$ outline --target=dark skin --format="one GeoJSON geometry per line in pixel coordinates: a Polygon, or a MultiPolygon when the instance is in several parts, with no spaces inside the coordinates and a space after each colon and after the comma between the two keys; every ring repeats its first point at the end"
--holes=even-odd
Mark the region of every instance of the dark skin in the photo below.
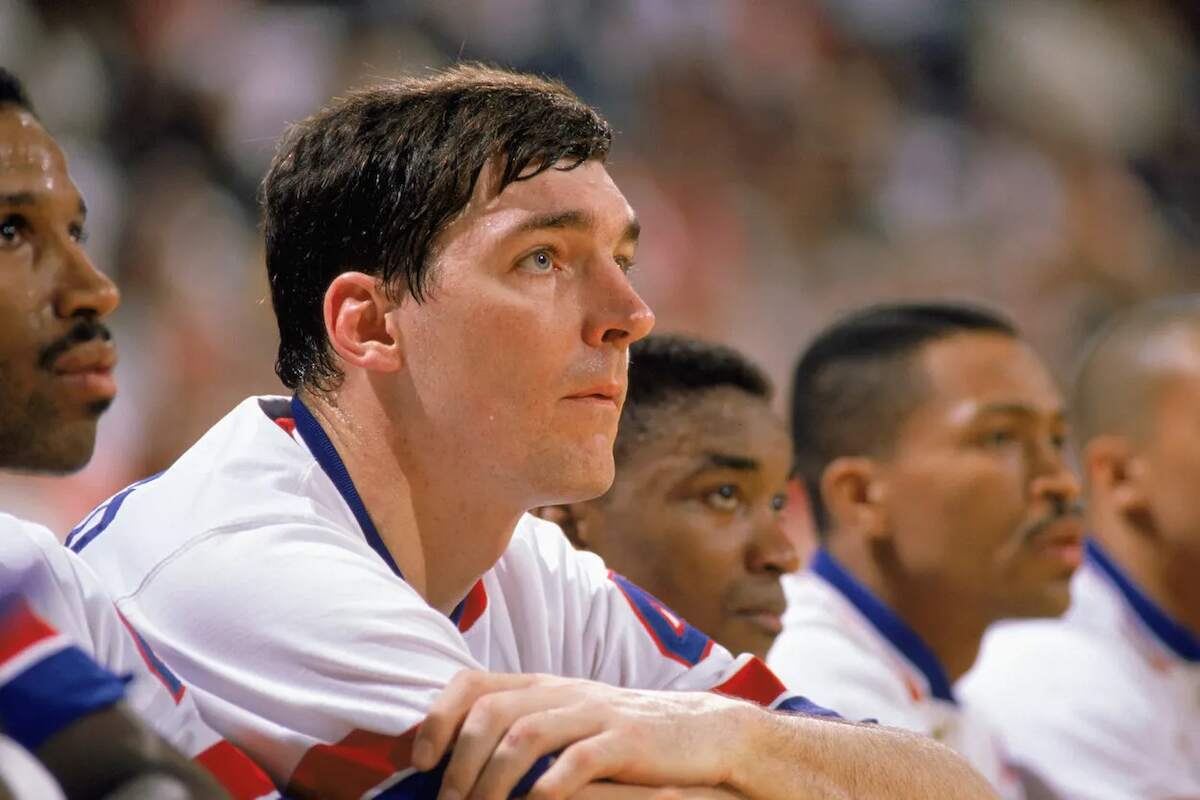
{"type": "Polygon", "coordinates": [[[1064,456],[1066,428],[1060,394],[1042,361],[1021,341],[993,333],[963,333],[927,344],[917,353],[914,367],[923,379],[921,401],[902,423],[886,455],[836,458],[823,473],[822,493],[834,523],[826,546],[854,575],[893,608],[931,647],[954,681],[975,662],[984,629],[1001,618],[1061,615],[1069,601],[1069,579],[1082,558],[1083,527],[1077,504],[1079,486],[1064,456]]]}
{"type": "Polygon", "coordinates": [[[12,106],[0,108],[0,387],[0,468],[62,473],[79,469],[89,460],[94,444],[98,418],[116,394],[111,375],[116,353],[105,337],[101,320],[115,309],[120,296],[111,281],[94,267],[82,247],[85,216],[84,202],[67,172],[65,158],[55,142],[32,116],[12,106]]]}
{"type": "Polygon", "coordinates": [[[542,515],[559,522],[576,545],[600,554],[609,566],[652,593],[687,620],[733,652],[764,656],[778,633],[785,602],[779,577],[799,567],[797,553],[780,520],[792,463],[791,437],[764,399],[726,385],[671,399],[647,411],[646,432],[632,434],[611,491],[596,500],[542,510],[542,515]]]}
{"type": "MultiPolygon", "coordinates": [[[[69,174],[60,148],[33,116],[13,105],[0,106],[0,468],[59,473],[73,471],[87,463],[93,450],[98,419],[116,394],[111,372],[117,358],[102,321],[117,305],[120,296],[111,281],[96,269],[82,248],[85,206],[69,174]]],[[[53,736],[34,752],[71,798],[101,797],[121,789],[124,798],[225,798],[229,795],[206,773],[171,747],[120,703],[83,717],[53,736]]]]}

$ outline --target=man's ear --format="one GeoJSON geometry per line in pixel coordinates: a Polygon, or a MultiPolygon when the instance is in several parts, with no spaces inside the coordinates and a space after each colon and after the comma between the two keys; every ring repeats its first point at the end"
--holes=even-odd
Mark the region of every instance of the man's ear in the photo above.
{"type": "Polygon", "coordinates": [[[1149,513],[1149,503],[1147,484],[1149,479],[1147,462],[1136,451],[1132,444],[1126,437],[1113,435],[1101,435],[1089,440],[1083,451],[1084,467],[1093,498],[1097,500],[1105,498],[1117,515],[1143,520],[1149,513]]]}
{"type": "Polygon", "coordinates": [[[330,346],[344,362],[375,372],[392,372],[401,368],[404,362],[402,340],[394,314],[389,313],[399,306],[389,298],[378,278],[359,272],[343,272],[334,278],[324,295],[323,316],[330,346]]]}
{"type": "Polygon", "coordinates": [[[533,515],[558,525],[575,548],[581,550],[590,550],[590,534],[588,522],[589,515],[581,503],[545,506],[532,510],[533,515]]]}
{"type": "Polygon", "coordinates": [[[868,539],[883,539],[890,535],[891,523],[887,505],[889,487],[876,460],[864,457],[842,457],[833,460],[824,470],[821,481],[821,495],[833,529],[854,532],[868,539]]]}

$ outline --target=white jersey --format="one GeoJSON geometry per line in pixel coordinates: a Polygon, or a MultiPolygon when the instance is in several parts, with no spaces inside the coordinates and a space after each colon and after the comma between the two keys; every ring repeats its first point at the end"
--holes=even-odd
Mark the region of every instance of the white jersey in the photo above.
{"type": "Polygon", "coordinates": [[[264,773],[202,721],[186,689],[133,628],[120,615],[91,569],[44,528],[0,513],[0,589],[5,597],[0,612],[0,721],[7,737],[32,752],[49,738],[82,717],[123,700],[167,741],[212,773],[237,799],[275,795],[264,773]]]}
{"type": "Polygon", "coordinates": [[[851,719],[865,719],[926,734],[957,750],[1007,798],[1023,797],[1020,778],[1005,762],[997,737],[978,716],[958,702],[952,686],[939,660],[917,634],[824,550],[817,551],[808,570],[782,578],[787,601],[782,631],[766,658],[770,667],[788,686],[802,686],[811,698],[851,719]]]}
{"type": "Polygon", "coordinates": [[[1087,561],[1073,579],[1071,608],[1060,620],[1007,623],[990,630],[977,666],[963,679],[962,692],[997,726],[1016,762],[1036,773],[1066,800],[1181,800],[1200,797],[1200,636],[1182,626],[1148,598],[1094,542],[1087,543],[1087,561]]]}
{"type": "MultiPolygon", "coordinates": [[[[123,611],[193,688],[206,719],[265,766],[290,797],[434,797],[441,772],[415,773],[410,766],[411,743],[432,702],[455,674],[464,669],[547,673],[648,689],[716,690],[777,708],[822,712],[786,690],[761,661],[746,655],[736,659],[636,586],[607,570],[597,556],[575,551],[556,526],[527,515],[520,520],[509,547],[448,618],[431,607],[402,579],[331,441],[301,402],[284,398],[250,398],[223,419],[161,476],[118,494],[88,517],[67,543],[95,568],[123,611]]],[[[523,786],[549,764],[543,758],[523,786]]]]}

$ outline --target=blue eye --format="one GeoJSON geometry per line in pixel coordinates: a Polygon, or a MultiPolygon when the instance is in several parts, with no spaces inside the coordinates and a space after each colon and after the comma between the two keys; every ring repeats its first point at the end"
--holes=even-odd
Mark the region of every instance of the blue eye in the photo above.
{"type": "Polygon", "coordinates": [[[517,268],[526,272],[536,274],[547,274],[553,271],[555,267],[555,263],[553,253],[548,250],[542,249],[529,254],[521,259],[517,264],[517,268]]]}

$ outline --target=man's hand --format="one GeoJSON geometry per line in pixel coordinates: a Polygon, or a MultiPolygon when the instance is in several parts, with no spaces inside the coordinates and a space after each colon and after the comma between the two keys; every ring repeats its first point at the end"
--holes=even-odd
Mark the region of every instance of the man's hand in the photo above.
{"type": "Polygon", "coordinates": [[[454,678],[433,705],[414,742],[413,763],[419,770],[433,769],[452,745],[452,754],[443,778],[441,800],[472,798],[504,800],[540,756],[560,752],[553,765],[535,783],[528,796],[536,800],[570,797],[601,778],[649,787],[668,786],[716,787],[726,782],[731,770],[729,744],[747,714],[763,712],[750,704],[711,693],[634,691],[592,682],[539,675],[462,672],[454,678]]]}

